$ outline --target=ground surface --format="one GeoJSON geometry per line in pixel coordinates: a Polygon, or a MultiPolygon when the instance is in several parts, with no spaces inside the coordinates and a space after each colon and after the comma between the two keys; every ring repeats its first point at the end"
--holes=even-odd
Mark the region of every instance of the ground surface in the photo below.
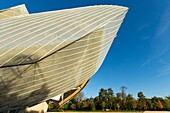
{"type": "MultiPolygon", "coordinates": [[[[170,111],[146,111],[144,112],[96,112],[99,113],[170,113],[170,111]]],[[[66,112],[69,113],[88,113],[86,112],[66,112]]],[[[63,112],[47,112],[50,113],[65,113],[63,112]]],[[[89,112],[92,113],[97,113],[95,112],[89,112]]]]}

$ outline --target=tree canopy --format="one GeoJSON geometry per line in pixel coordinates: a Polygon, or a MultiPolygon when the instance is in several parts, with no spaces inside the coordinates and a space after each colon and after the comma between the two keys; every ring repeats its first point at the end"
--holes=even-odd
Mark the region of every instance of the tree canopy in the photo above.
{"type": "Polygon", "coordinates": [[[63,110],[72,110],[83,111],[87,110],[92,111],[96,110],[117,111],[121,111],[125,110],[132,111],[138,110],[140,111],[149,110],[153,111],[158,110],[170,111],[170,96],[166,96],[165,98],[157,97],[155,96],[151,98],[146,98],[143,92],[139,91],[137,95],[138,99],[134,98],[132,94],[126,94],[127,87],[123,86],[119,89],[121,89],[121,92],[117,92],[116,95],[112,88],[105,89],[103,88],[100,89],[98,94],[96,97],[92,98],[86,98],[84,97],[84,93],[80,92],[78,95],[68,102],[63,106],[62,107],[63,110]]]}

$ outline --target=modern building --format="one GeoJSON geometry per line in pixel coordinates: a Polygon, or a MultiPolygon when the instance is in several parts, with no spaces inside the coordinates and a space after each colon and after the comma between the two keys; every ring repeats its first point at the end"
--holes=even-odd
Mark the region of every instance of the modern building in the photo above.
{"type": "Polygon", "coordinates": [[[32,14],[29,15],[25,5],[18,6],[3,10],[0,11],[0,104],[0,111],[9,110],[24,109],[44,102],[48,102],[50,99],[58,101],[58,105],[60,106],[73,97],[83,88],[100,67],[110,47],[127,12],[128,8],[119,6],[107,5],[92,6],[70,9],[32,14]]]}

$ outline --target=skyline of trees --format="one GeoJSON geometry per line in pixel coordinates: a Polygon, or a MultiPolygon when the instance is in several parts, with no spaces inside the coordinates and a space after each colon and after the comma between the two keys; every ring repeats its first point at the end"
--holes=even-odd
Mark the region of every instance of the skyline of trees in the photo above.
{"type": "MultiPolygon", "coordinates": [[[[98,94],[96,97],[92,98],[85,98],[83,92],[81,92],[76,96],[68,102],[63,106],[60,108],[63,110],[68,110],[87,111],[93,111],[97,110],[108,111],[143,111],[147,110],[152,111],[159,111],[163,110],[166,111],[170,111],[170,96],[167,96],[163,98],[161,97],[157,97],[155,96],[151,98],[146,98],[143,92],[138,92],[137,97],[138,98],[134,98],[132,94],[126,94],[127,87],[125,86],[121,86],[121,92],[119,92],[115,93],[112,88],[105,89],[103,88],[100,89],[98,94]]],[[[55,105],[51,105],[54,107],[51,107],[51,111],[55,111],[55,105]]]]}

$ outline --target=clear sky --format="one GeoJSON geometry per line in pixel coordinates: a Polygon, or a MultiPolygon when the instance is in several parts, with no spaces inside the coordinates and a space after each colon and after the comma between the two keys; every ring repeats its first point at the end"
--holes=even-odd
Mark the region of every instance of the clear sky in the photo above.
{"type": "Polygon", "coordinates": [[[112,45],[103,64],[96,74],[92,78],[88,84],[83,91],[86,97],[91,97],[97,96],[100,88],[107,88],[112,87],[115,93],[120,92],[120,87],[123,85],[128,88],[126,92],[133,94],[136,98],[137,92],[142,91],[146,97],[160,96],[162,97],[170,95],[170,0],[0,0],[0,9],[6,8],[21,4],[25,4],[28,9],[30,13],[49,11],[63,9],[79,7],[83,6],[96,5],[106,4],[119,5],[129,7],[129,10],[115,40],[112,45]]]}

